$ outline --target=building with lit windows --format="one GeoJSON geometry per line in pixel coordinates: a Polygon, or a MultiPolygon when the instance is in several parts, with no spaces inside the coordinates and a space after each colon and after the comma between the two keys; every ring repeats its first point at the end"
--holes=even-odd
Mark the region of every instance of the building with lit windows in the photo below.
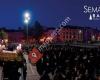
{"type": "MultiPolygon", "coordinates": [[[[68,41],[75,42],[84,42],[88,43],[86,42],[96,41],[100,41],[100,31],[98,29],[94,29],[89,27],[85,27],[71,26],[67,26],[63,27],[61,31],[57,34],[58,35],[54,37],[53,41],[60,42],[67,42],[65,41],[70,42],[68,41]]],[[[44,38],[44,40],[52,34],[55,29],[56,28],[48,28],[44,33],[42,37],[43,40],[44,38]]]]}
{"type": "MultiPolygon", "coordinates": [[[[100,41],[100,31],[98,29],[94,29],[89,27],[85,27],[73,26],[64,26],[56,36],[52,38],[51,35],[55,30],[57,28],[49,27],[51,28],[46,28],[43,33],[40,39],[40,42],[46,42],[44,41],[48,39],[53,41],[54,42],[87,42],[85,43],[91,42],[100,41]]],[[[8,34],[8,38],[9,42],[22,42],[26,40],[26,35],[24,34],[24,30],[20,29],[21,30],[18,30],[4,29],[4,31],[8,34]]],[[[27,37],[29,38],[29,42],[34,43],[35,42],[35,38],[32,36],[34,35],[27,37]]]]}

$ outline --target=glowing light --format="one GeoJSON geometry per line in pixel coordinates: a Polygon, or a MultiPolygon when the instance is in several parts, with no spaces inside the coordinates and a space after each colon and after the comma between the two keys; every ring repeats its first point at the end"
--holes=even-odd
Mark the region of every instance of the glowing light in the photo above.
{"type": "Polygon", "coordinates": [[[8,41],[8,39],[3,40],[5,41],[6,44],[8,41]]]}
{"type": "Polygon", "coordinates": [[[40,42],[44,42],[45,41],[45,37],[41,39],[40,38],[40,42]]]}
{"type": "Polygon", "coordinates": [[[95,38],[94,34],[92,37],[92,40],[96,39],[95,38]]]}
{"type": "Polygon", "coordinates": [[[24,23],[28,24],[29,21],[28,20],[24,20],[24,23]]]}
{"type": "Polygon", "coordinates": [[[28,24],[31,18],[31,16],[29,12],[28,11],[24,13],[24,23],[27,24],[28,24]]]}
{"type": "Polygon", "coordinates": [[[46,41],[47,40],[48,41],[52,41],[53,38],[51,37],[47,37],[46,41]]]}
{"type": "Polygon", "coordinates": [[[29,12],[25,12],[24,17],[30,17],[30,16],[29,12]]]}
{"type": "Polygon", "coordinates": [[[41,42],[44,42],[44,39],[40,39],[41,42]]]}
{"type": "Polygon", "coordinates": [[[79,34],[83,33],[82,32],[82,30],[79,30],[79,34]]]}
{"type": "Polygon", "coordinates": [[[20,44],[17,46],[17,50],[21,50],[22,48],[22,44],[20,44]]]}

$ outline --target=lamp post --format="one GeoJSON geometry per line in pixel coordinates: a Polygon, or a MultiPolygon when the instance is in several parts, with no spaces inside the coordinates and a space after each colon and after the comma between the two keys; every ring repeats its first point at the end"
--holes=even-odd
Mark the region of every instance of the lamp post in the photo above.
{"type": "Polygon", "coordinates": [[[24,22],[26,25],[26,31],[27,33],[26,32],[27,36],[27,44],[28,42],[28,27],[31,17],[29,12],[28,11],[24,13],[24,22]]]}

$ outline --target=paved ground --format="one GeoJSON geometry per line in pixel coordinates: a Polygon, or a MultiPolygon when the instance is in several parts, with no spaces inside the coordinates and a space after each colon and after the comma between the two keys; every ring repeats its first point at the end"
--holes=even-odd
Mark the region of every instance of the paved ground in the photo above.
{"type": "Polygon", "coordinates": [[[2,71],[2,67],[0,67],[0,80],[2,80],[3,76],[2,71]]]}

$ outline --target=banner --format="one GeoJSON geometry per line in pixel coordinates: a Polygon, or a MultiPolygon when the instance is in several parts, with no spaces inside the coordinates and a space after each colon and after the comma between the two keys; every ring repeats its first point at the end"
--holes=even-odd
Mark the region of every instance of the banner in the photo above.
{"type": "Polygon", "coordinates": [[[34,48],[33,48],[31,52],[30,52],[28,56],[30,61],[33,63],[37,63],[42,57],[44,55],[40,53],[38,49],[34,48]]]}

